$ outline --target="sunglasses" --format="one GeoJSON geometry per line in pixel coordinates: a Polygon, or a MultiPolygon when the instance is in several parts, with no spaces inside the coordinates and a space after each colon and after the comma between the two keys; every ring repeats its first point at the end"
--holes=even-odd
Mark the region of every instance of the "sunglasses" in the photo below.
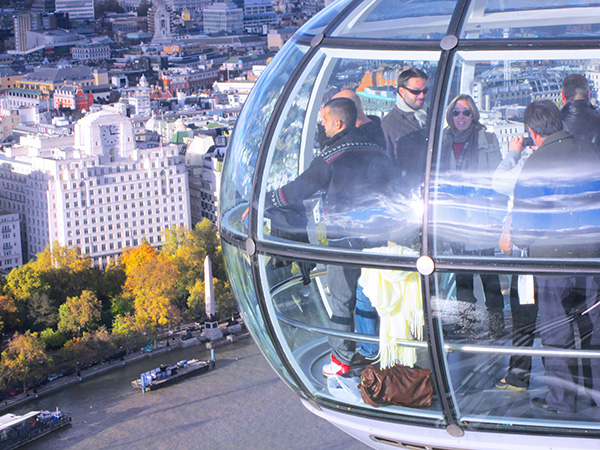
{"type": "Polygon", "coordinates": [[[414,95],[417,96],[421,94],[422,94],[426,95],[429,90],[429,88],[427,87],[423,89],[419,90],[420,89],[413,89],[402,86],[401,87],[409,92],[414,95]]]}
{"type": "Polygon", "coordinates": [[[454,117],[458,117],[462,112],[462,115],[466,117],[470,117],[472,115],[472,111],[467,109],[463,110],[455,109],[451,112],[454,117]]]}

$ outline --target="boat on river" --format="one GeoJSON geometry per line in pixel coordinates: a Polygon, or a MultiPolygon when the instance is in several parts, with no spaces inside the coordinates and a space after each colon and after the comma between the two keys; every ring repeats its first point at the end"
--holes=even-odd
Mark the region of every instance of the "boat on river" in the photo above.
{"type": "Polygon", "coordinates": [[[21,416],[14,414],[6,414],[0,417],[0,449],[5,450],[11,450],[22,446],[71,423],[71,417],[61,412],[57,407],[56,411],[31,411],[21,416]]]}
{"type": "Polygon", "coordinates": [[[172,384],[183,379],[206,372],[215,367],[215,360],[211,359],[206,361],[194,360],[183,360],[178,362],[174,365],[163,365],[149,371],[142,373],[138,379],[132,381],[132,386],[137,389],[141,389],[143,392],[155,390],[172,384]]]}

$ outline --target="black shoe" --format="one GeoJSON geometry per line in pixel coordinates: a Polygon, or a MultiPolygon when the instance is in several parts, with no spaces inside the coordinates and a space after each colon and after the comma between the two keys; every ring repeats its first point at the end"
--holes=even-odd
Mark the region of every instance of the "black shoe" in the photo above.
{"type": "Polygon", "coordinates": [[[553,407],[549,406],[544,398],[535,398],[531,399],[531,404],[535,407],[541,410],[552,413],[558,413],[558,410],[554,409],[553,407]]]}
{"type": "Polygon", "coordinates": [[[370,358],[360,353],[355,353],[352,359],[350,364],[352,367],[359,366],[366,366],[375,362],[375,358],[370,358]]]}

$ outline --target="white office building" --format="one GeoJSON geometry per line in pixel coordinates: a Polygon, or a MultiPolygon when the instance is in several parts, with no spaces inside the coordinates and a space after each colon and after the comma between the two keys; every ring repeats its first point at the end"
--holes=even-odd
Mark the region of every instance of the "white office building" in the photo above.
{"type": "Polygon", "coordinates": [[[56,0],[55,4],[56,12],[64,12],[69,14],[69,19],[73,21],[86,20],[94,20],[94,0],[56,0]]]}
{"type": "Polygon", "coordinates": [[[176,226],[191,226],[187,172],[176,145],[163,145],[152,148],[139,148],[135,142],[133,124],[127,117],[103,110],[88,115],[76,123],[74,136],[51,137],[45,136],[27,136],[22,138],[21,145],[7,150],[5,155],[0,156],[0,178],[3,188],[0,194],[0,206],[9,211],[19,213],[24,222],[27,245],[27,257],[32,257],[54,242],[71,247],[80,247],[82,254],[88,254],[96,264],[103,266],[118,256],[125,247],[141,245],[143,238],[153,246],[160,246],[164,229],[176,226]]]}
{"type": "Polygon", "coordinates": [[[7,274],[13,269],[23,264],[20,221],[19,214],[5,211],[0,211],[0,244],[1,248],[0,259],[0,273],[7,274]]]}
{"type": "Polygon", "coordinates": [[[204,30],[205,34],[216,33],[223,31],[230,33],[241,33],[243,30],[243,10],[239,8],[232,2],[226,3],[215,3],[211,5],[205,6],[203,10],[204,30]]]}

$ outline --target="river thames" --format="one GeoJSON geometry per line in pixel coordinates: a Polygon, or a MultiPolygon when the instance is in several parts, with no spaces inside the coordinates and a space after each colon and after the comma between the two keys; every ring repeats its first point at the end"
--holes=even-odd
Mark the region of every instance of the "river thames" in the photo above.
{"type": "Polygon", "coordinates": [[[209,359],[209,352],[201,345],[176,350],[133,362],[87,380],[72,385],[10,411],[19,414],[34,410],[58,408],[72,416],[72,425],[51,434],[22,448],[30,450],[65,449],[133,449],[280,450],[365,450],[369,448],[306,410],[298,398],[275,374],[252,340],[248,338],[216,349],[216,369],[160,390],[144,394],[132,388],[131,381],[142,373],[164,363],[170,364],[183,359],[209,359]]]}

